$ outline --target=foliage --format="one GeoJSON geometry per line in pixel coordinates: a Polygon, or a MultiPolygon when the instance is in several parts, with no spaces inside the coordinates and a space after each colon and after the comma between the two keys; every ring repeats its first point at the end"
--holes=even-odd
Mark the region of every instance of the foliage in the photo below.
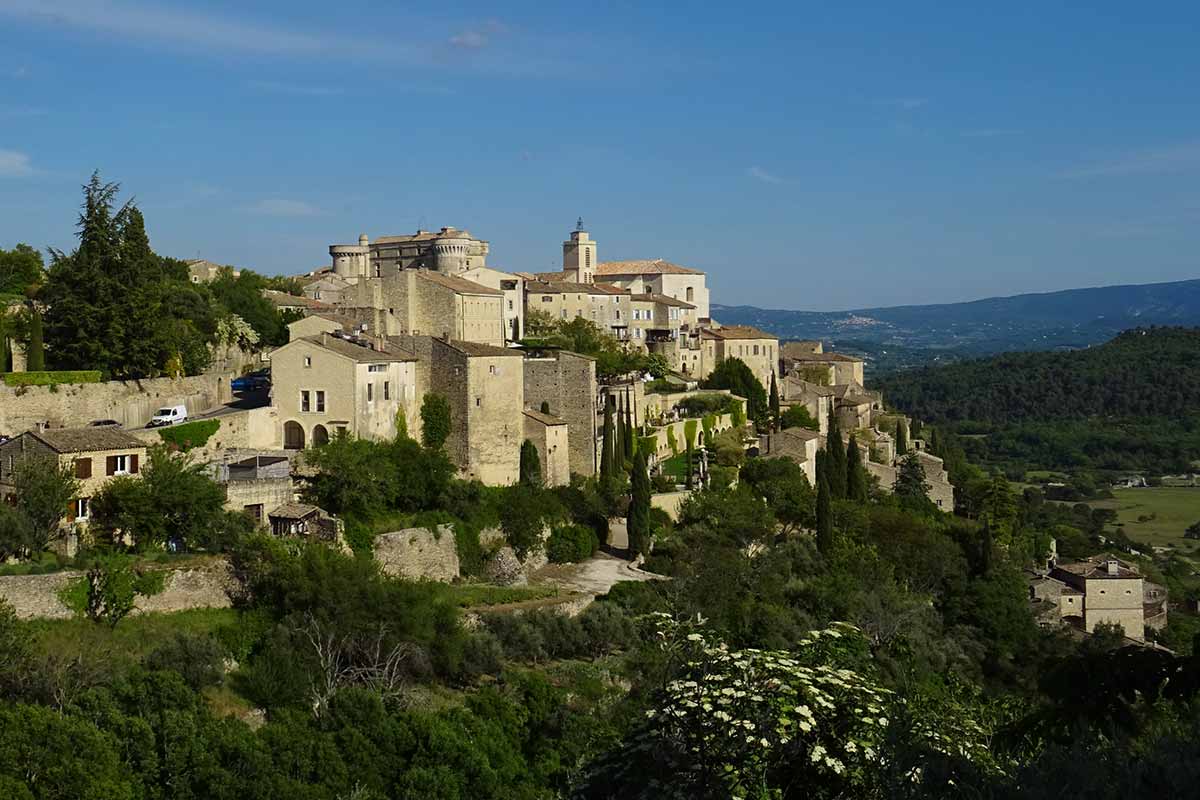
{"type": "Polygon", "coordinates": [[[747,402],[746,414],[751,420],[764,427],[769,411],[767,394],[761,383],[748,366],[738,358],[726,358],[719,363],[702,385],[708,389],[727,389],[739,397],[744,398],[747,402]]]}
{"type": "Polygon", "coordinates": [[[220,427],[220,419],[210,419],[183,423],[178,425],[159,428],[158,433],[162,440],[174,449],[185,451],[204,446],[220,427]]]}
{"type": "Polygon", "coordinates": [[[736,488],[709,489],[693,493],[684,500],[679,509],[679,526],[688,530],[689,536],[700,537],[741,547],[766,541],[773,535],[776,525],[775,517],[762,498],[747,486],[740,485],[736,488]]]}
{"type": "Polygon", "coordinates": [[[65,517],[70,504],[78,494],[80,485],[70,464],[60,464],[57,458],[52,456],[27,456],[18,460],[12,474],[12,483],[17,499],[16,509],[29,520],[29,549],[30,553],[37,553],[45,549],[49,543],[60,535],[60,523],[65,517]]]}
{"type": "Polygon", "coordinates": [[[533,486],[540,486],[542,482],[542,472],[539,455],[536,447],[531,440],[525,439],[520,447],[519,481],[522,485],[533,486]]]}
{"type": "Polygon", "coordinates": [[[737,467],[744,463],[746,456],[746,452],[742,442],[743,430],[739,427],[735,426],[715,436],[708,445],[708,449],[713,454],[718,465],[729,467],[737,467]]]}
{"type": "Polygon", "coordinates": [[[520,559],[543,548],[543,534],[550,523],[563,517],[565,512],[552,492],[535,487],[518,485],[506,490],[504,501],[499,510],[501,526],[508,544],[520,559]]]}
{"type": "Polygon", "coordinates": [[[629,553],[634,556],[645,554],[649,548],[652,534],[650,521],[651,499],[651,489],[645,453],[640,447],[634,457],[631,472],[631,497],[626,521],[629,553]]]}
{"type": "Polygon", "coordinates": [[[929,502],[927,496],[930,486],[926,479],[925,472],[920,460],[915,453],[909,453],[899,462],[894,490],[895,496],[904,502],[922,507],[929,502]]]}
{"type": "Polygon", "coordinates": [[[288,342],[288,329],[276,306],[263,295],[264,290],[270,288],[268,279],[250,270],[243,270],[235,277],[231,268],[222,268],[207,287],[214,300],[233,316],[242,321],[252,329],[255,337],[221,337],[227,340],[241,339],[244,344],[252,346],[259,342],[271,346],[279,346],[288,342]]]}
{"type": "Polygon", "coordinates": [[[148,669],[162,671],[171,671],[179,674],[188,686],[197,691],[207,687],[222,684],[225,676],[225,649],[213,635],[179,631],[149,654],[143,662],[148,669]]]}
{"type": "Polygon", "coordinates": [[[438,450],[442,449],[451,431],[451,412],[449,402],[444,396],[433,393],[427,393],[424,398],[420,412],[422,420],[422,443],[428,450],[438,450]]]}
{"type": "Polygon", "coordinates": [[[831,491],[829,485],[828,473],[831,468],[827,458],[818,465],[818,484],[816,506],[816,541],[818,549],[822,554],[828,557],[832,555],[834,544],[834,535],[831,500],[831,491]]]}
{"type": "Polygon", "coordinates": [[[772,370],[768,400],[771,426],[773,430],[779,430],[781,422],[780,417],[780,399],[775,372],[772,370]]]}
{"type": "Polygon", "coordinates": [[[35,386],[94,383],[101,381],[102,376],[99,370],[78,370],[76,371],[31,371],[16,373],[7,373],[3,375],[3,380],[6,385],[13,386],[35,386]]]}
{"type": "Polygon", "coordinates": [[[553,563],[572,563],[581,562],[591,557],[600,546],[595,531],[585,526],[576,524],[560,524],[553,528],[545,546],[548,560],[553,563]]]}
{"type": "Polygon", "coordinates": [[[19,243],[11,250],[0,249],[0,296],[7,295],[24,296],[44,280],[44,263],[40,252],[27,244],[19,243]]]}
{"type": "Polygon", "coordinates": [[[706,393],[686,397],[680,400],[675,406],[682,416],[698,418],[708,415],[730,413],[734,403],[739,402],[730,395],[717,393],[706,393]]]}
{"type": "Polygon", "coordinates": [[[819,422],[812,416],[807,407],[801,404],[794,404],[784,411],[781,417],[781,428],[786,429],[796,427],[803,428],[814,431],[819,431],[819,422]]]}
{"type": "Polygon", "coordinates": [[[34,523],[26,513],[5,503],[0,503],[0,562],[34,554],[35,536],[34,523]]]}
{"type": "Polygon", "coordinates": [[[98,561],[88,571],[86,577],[87,590],[85,612],[92,621],[114,627],[133,610],[137,596],[148,596],[162,592],[164,579],[161,572],[136,572],[128,558],[113,556],[98,561]]]}
{"type": "Polygon", "coordinates": [[[741,470],[741,479],[745,484],[763,497],[781,526],[780,533],[785,535],[816,526],[815,493],[802,467],[789,458],[757,458],[749,460],[741,470]]]}
{"type": "Polygon", "coordinates": [[[897,419],[896,423],[895,440],[895,449],[898,457],[902,456],[908,453],[909,449],[908,442],[908,431],[906,423],[903,419],[897,419]]]}
{"type": "Polygon", "coordinates": [[[31,305],[27,313],[29,334],[27,343],[26,364],[27,369],[35,373],[40,373],[45,370],[44,324],[41,312],[35,307],[31,305]]]}
{"type": "Polygon", "coordinates": [[[868,498],[868,476],[862,462],[862,457],[855,434],[851,434],[846,450],[847,456],[846,460],[847,478],[846,482],[848,499],[860,502],[866,502],[868,498]]]}
{"type": "Polygon", "coordinates": [[[831,406],[828,418],[828,423],[825,456],[827,464],[826,477],[832,499],[844,499],[847,495],[847,456],[845,444],[842,439],[840,427],[835,409],[831,406]]]}
{"type": "Polygon", "coordinates": [[[616,438],[616,431],[614,419],[613,399],[610,395],[605,397],[605,408],[602,429],[602,437],[600,467],[600,475],[604,478],[611,478],[617,470],[617,456],[616,449],[618,445],[616,438]]]}

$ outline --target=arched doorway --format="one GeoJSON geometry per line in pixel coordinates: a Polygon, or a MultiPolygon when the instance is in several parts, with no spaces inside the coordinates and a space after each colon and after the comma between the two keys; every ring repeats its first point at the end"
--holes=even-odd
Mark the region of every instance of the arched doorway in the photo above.
{"type": "Polygon", "coordinates": [[[284,424],[284,448],[290,450],[302,450],[305,446],[305,435],[303,427],[298,423],[294,421],[289,421],[284,424]]]}
{"type": "Polygon", "coordinates": [[[329,435],[325,426],[318,424],[312,429],[312,446],[317,447],[328,443],[329,439],[329,435]]]}

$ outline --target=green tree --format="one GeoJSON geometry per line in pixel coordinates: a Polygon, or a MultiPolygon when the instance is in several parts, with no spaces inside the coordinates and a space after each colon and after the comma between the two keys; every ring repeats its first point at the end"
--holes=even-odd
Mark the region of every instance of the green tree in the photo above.
{"type": "Polygon", "coordinates": [[[781,525],[781,533],[786,535],[815,525],[815,494],[812,486],[800,465],[788,458],[755,458],[748,461],[741,469],[740,480],[762,496],[781,525]]]}
{"type": "Polygon", "coordinates": [[[819,551],[827,557],[832,557],[834,541],[831,496],[831,491],[829,487],[828,475],[831,469],[828,458],[826,458],[822,468],[818,474],[818,484],[816,504],[816,542],[819,551]]]}
{"type": "Polygon", "coordinates": [[[769,410],[772,430],[779,430],[781,425],[780,400],[775,372],[772,370],[769,392],[769,410]]]}
{"type": "Polygon", "coordinates": [[[45,367],[42,315],[31,302],[28,312],[28,343],[26,355],[26,369],[32,372],[43,371],[45,367]]]}
{"type": "Polygon", "coordinates": [[[86,613],[89,619],[113,628],[133,611],[138,596],[148,596],[161,591],[164,579],[163,573],[136,573],[129,558],[120,556],[110,556],[94,563],[86,575],[87,590],[86,613]]]}
{"type": "Polygon", "coordinates": [[[895,495],[902,499],[913,501],[928,501],[927,495],[931,487],[927,482],[924,467],[915,453],[909,453],[900,462],[894,489],[895,495]]]}
{"type": "Polygon", "coordinates": [[[831,408],[829,413],[826,446],[826,479],[828,483],[832,499],[844,499],[846,495],[847,456],[836,412],[831,408]]]}
{"type": "Polygon", "coordinates": [[[819,423],[811,414],[806,406],[800,404],[796,404],[789,407],[782,415],[780,421],[782,429],[797,427],[803,428],[814,431],[819,431],[819,423]]]}
{"type": "Polygon", "coordinates": [[[1200,520],[1188,527],[1185,531],[1184,538],[1191,539],[1200,539],[1200,520]]]}
{"type": "Polygon", "coordinates": [[[19,243],[11,250],[0,249],[0,295],[25,296],[44,279],[44,263],[40,252],[27,244],[19,243]]]}
{"type": "Polygon", "coordinates": [[[631,473],[631,496],[627,518],[627,529],[630,555],[634,556],[647,554],[651,537],[650,522],[651,496],[651,485],[648,473],[647,458],[641,447],[634,455],[631,473]]]}
{"type": "Polygon", "coordinates": [[[208,290],[216,301],[228,312],[236,315],[250,325],[264,344],[275,346],[286,344],[288,337],[287,327],[278,309],[263,293],[268,287],[267,279],[250,270],[243,270],[235,277],[232,269],[224,268],[208,285],[208,290]]]}
{"type": "Polygon", "coordinates": [[[49,543],[60,535],[60,525],[67,513],[71,503],[78,495],[80,484],[71,465],[61,465],[55,457],[26,456],[18,461],[13,472],[12,481],[17,498],[17,507],[29,520],[32,531],[30,550],[35,554],[45,549],[49,543]]]}
{"type": "Polygon", "coordinates": [[[0,502],[0,563],[11,558],[22,558],[31,552],[35,539],[33,523],[28,516],[21,510],[0,502]]]}
{"type": "Polygon", "coordinates": [[[902,418],[897,420],[896,429],[895,447],[898,459],[908,453],[908,434],[906,422],[902,418]]]}
{"type": "Polygon", "coordinates": [[[630,394],[626,390],[625,397],[625,411],[622,432],[622,440],[625,462],[631,462],[634,454],[634,430],[632,406],[630,394]]]}
{"type": "Polygon", "coordinates": [[[442,450],[451,432],[451,412],[449,401],[442,395],[428,392],[424,397],[420,413],[422,420],[422,443],[429,450],[442,450]]]}
{"type": "Polygon", "coordinates": [[[539,455],[536,447],[531,440],[525,439],[520,448],[519,481],[522,485],[533,486],[540,486],[542,482],[542,472],[539,455]]]}
{"type": "Polygon", "coordinates": [[[602,479],[612,478],[616,470],[615,461],[616,436],[613,409],[613,398],[606,395],[604,417],[602,431],[602,441],[600,471],[602,479]]]}
{"type": "Polygon", "coordinates": [[[868,486],[866,470],[862,462],[862,458],[855,434],[851,434],[849,439],[846,453],[847,473],[847,499],[859,502],[866,502],[868,498],[868,486]]]}
{"type": "Polygon", "coordinates": [[[767,394],[762,385],[751,369],[742,360],[735,358],[724,358],[702,384],[706,389],[726,389],[738,396],[746,399],[747,403],[746,413],[748,417],[765,429],[769,411],[767,394]]]}

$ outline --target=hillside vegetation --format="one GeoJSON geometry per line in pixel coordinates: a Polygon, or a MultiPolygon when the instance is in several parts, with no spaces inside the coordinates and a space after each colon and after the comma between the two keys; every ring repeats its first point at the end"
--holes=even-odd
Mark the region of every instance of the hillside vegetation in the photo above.
{"type": "Polygon", "coordinates": [[[1131,330],[1098,347],[1063,353],[1011,353],[950,365],[892,373],[875,380],[889,402],[904,411],[965,436],[986,435],[962,440],[972,458],[1015,466],[1061,469],[1084,467],[1114,470],[1140,469],[1158,472],[1185,471],[1200,454],[1200,328],[1152,328],[1131,330]]]}

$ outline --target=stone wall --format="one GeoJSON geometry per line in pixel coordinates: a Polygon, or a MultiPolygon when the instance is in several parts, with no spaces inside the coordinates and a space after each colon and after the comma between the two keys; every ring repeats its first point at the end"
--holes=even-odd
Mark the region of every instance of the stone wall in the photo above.
{"type": "MultiPolygon", "coordinates": [[[[201,608],[225,608],[231,605],[228,591],[234,583],[228,565],[224,561],[202,568],[171,570],[165,581],[163,591],[157,595],[139,598],[134,613],[170,612],[201,608]]],[[[85,577],[81,571],[64,571],[50,574],[25,576],[0,576],[0,597],[12,604],[17,616],[22,619],[43,618],[68,618],[74,615],[58,598],[59,592],[75,579],[85,577]]]]}
{"type": "Polygon", "coordinates": [[[594,475],[596,471],[596,398],[598,393],[594,359],[561,350],[553,358],[532,358],[524,360],[524,391],[526,408],[540,410],[543,402],[549,406],[549,413],[565,420],[568,426],[569,468],[571,473],[586,476],[594,475]]]}
{"type": "Polygon", "coordinates": [[[136,381],[114,381],[105,383],[58,385],[52,390],[49,386],[15,387],[0,384],[0,433],[14,435],[48,422],[54,427],[80,427],[98,419],[115,419],[127,428],[143,427],[158,408],[169,405],[185,404],[190,415],[195,415],[232,400],[230,382],[237,374],[210,374],[178,379],[161,378],[136,381]]]}
{"type": "Polygon", "coordinates": [[[416,579],[425,579],[449,582],[459,577],[460,565],[453,526],[440,524],[435,532],[427,528],[413,528],[382,534],[376,537],[374,543],[374,557],[386,575],[416,579]]]}
{"type": "MultiPolygon", "coordinates": [[[[226,452],[246,449],[269,450],[282,447],[282,428],[278,420],[279,414],[277,407],[266,406],[260,408],[226,414],[216,417],[220,424],[217,430],[204,445],[188,451],[195,463],[205,463],[224,460],[226,452]]],[[[133,430],[129,432],[150,446],[164,443],[159,433],[162,428],[133,430]]]]}
{"type": "Polygon", "coordinates": [[[691,493],[687,491],[677,491],[673,492],[659,493],[651,495],[651,506],[662,510],[666,512],[673,522],[677,522],[679,518],[679,509],[683,502],[691,493]]]}

